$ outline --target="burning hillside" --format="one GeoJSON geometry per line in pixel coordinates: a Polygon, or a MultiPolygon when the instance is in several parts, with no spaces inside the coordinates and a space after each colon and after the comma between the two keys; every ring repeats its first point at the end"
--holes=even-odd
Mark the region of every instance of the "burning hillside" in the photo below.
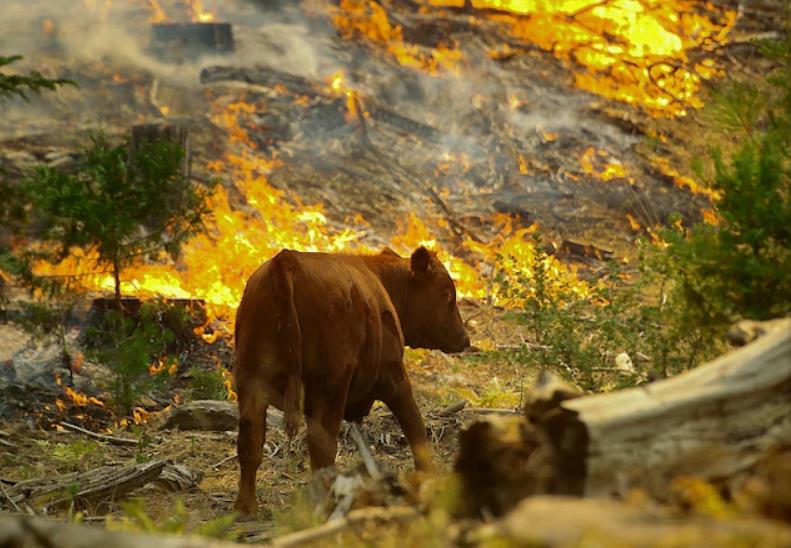
{"type": "MultiPolygon", "coordinates": [[[[709,207],[707,197],[667,188],[668,160],[647,159],[634,152],[635,137],[591,110],[591,95],[561,85],[570,78],[579,89],[641,107],[651,116],[679,116],[699,105],[699,83],[717,71],[716,48],[725,42],[734,14],[699,1],[657,5],[635,1],[414,3],[343,0],[336,5],[313,2],[265,14],[246,4],[220,6],[197,2],[115,2],[111,4],[84,3],[84,20],[57,13],[47,19],[59,34],[44,50],[40,41],[53,30],[43,27],[30,60],[50,71],[75,77],[81,86],[52,101],[17,106],[25,121],[10,116],[15,136],[37,131],[36,145],[63,145],[62,124],[91,127],[83,112],[90,106],[106,128],[122,133],[130,123],[157,120],[190,126],[197,177],[217,177],[224,183],[212,200],[211,230],[188,245],[179,264],[145,264],[126,272],[125,293],[203,299],[227,318],[239,299],[244,282],[255,267],[279,249],[373,251],[390,241],[403,253],[420,243],[439,247],[464,296],[497,298],[490,283],[497,272],[513,279],[528,279],[536,247],[526,236],[535,221],[552,240],[577,239],[620,249],[634,226],[653,226],[676,210],[693,220],[709,207]],[[235,54],[206,51],[199,63],[158,59],[144,39],[151,23],[230,21],[238,38],[235,54]],[[118,33],[123,47],[118,50],[92,44],[79,49],[77,34],[89,27],[118,33]],[[315,34],[311,45],[282,39],[294,31],[315,34]],[[202,87],[189,82],[202,67],[202,87]]],[[[92,272],[91,250],[76,250],[61,265],[38,265],[40,274],[72,275],[92,272]]],[[[584,286],[569,269],[548,255],[560,283],[584,286]]],[[[106,290],[113,284],[109,274],[82,277],[85,289],[106,290]]],[[[21,21],[29,12],[21,4],[14,13],[21,21]]]]}

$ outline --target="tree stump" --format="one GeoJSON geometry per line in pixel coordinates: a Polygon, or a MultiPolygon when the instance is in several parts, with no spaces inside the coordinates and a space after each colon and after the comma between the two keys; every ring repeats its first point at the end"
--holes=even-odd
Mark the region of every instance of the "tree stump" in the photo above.
{"type": "Polygon", "coordinates": [[[188,130],[184,126],[168,124],[142,124],[134,125],[131,130],[131,136],[129,144],[128,161],[130,165],[134,164],[136,152],[143,143],[150,143],[162,141],[168,141],[176,143],[180,145],[184,152],[183,164],[181,174],[186,178],[191,177],[191,154],[188,130]]]}
{"type": "Polygon", "coordinates": [[[679,476],[690,476],[717,483],[730,492],[738,487],[766,455],[791,448],[791,320],[775,325],[776,329],[754,342],[678,376],[631,389],[582,397],[548,374],[543,375],[527,403],[524,417],[495,417],[475,423],[462,433],[456,469],[464,485],[470,512],[488,511],[501,516],[526,496],[544,494],[599,496],[619,496],[637,488],[662,501],[670,495],[671,480],[679,476]]]}
{"type": "Polygon", "coordinates": [[[194,59],[205,53],[231,53],[234,49],[234,42],[232,26],[228,23],[209,23],[191,22],[189,23],[160,23],[152,25],[151,45],[154,53],[163,59],[176,62],[194,59]]]}

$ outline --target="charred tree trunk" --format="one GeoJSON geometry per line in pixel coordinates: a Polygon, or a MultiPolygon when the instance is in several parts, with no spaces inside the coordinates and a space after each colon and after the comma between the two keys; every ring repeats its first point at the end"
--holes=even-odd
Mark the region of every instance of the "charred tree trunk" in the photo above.
{"type": "Polygon", "coordinates": [[[525,417],[499,417],[475,423],[462,434],[456,468],[465,484],[471,511],[487,510],[501,515],[526,496],[538,494],[605,496],[620,495],[636,487],[660,499],[667,497],[672,478],[684,475],[732,485],[768,454],[791,448],[791,319],[757,341],[681,375],[644,386],[612,393],[578,397],[571,388],[545,374],[529,398],[525,417]]]}
{"type": "Polygon", "coordinates": [[[136,154],[143,143],[149,143],[161,141],[168,141],[176,143],[180,145],[184,154],[181,174],[186,178],[191,177],[191,156],[189,136],[187,127],[169,124],[139,124],[132,127],[129,146],[128,161],[130,165],[134,164],[136,154]]]}

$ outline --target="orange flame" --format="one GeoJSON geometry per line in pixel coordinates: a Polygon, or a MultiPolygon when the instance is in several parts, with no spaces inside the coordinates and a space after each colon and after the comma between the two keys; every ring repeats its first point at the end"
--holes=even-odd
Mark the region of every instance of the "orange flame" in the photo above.
{"type": "Polygon", "coordinates": [[[340,0],[338,9],[332,19],[344,38],[351,39],[357,36],[365,36],[374,43],[386,47],[401,65],[434,73],[443,70],[455,72],[461,57],[460,51],[442,46],[435,48],[424,48],[404,42],[401,27],[391,23],[384,8],[373,0],[340,0]]]}
{"type": "MultiPolygon", "coordinates": [[[[724,43],[737,18],[734,10],[720,11],[704,0],[674,0],[663,2],[644,0],[481,0],[471,0],[475,8],[495,8],[505,13],[487,16],[506,25],[513,37],[538,45],[570,64],[583,68],[573,74],[578,87],[602,96],[641,106],[656,115],[685,115],[688,107],[701,107],[703,102],[696,96],[703,80],[714,76],[717,72],[711,58],[694,63],[687,57],[690,50],[710,51],[719,43],[724,43]],[[718,18],[713,18],[712,13],[720,13],[718,18]]],[[[512,48],[497,47],[490,54],[494,59],[512,54],[512,48]]],[[[461,0],[428,0],[437,6],[462,5],[461,0]]]]}
{"type": "Polygon", "coordinates": [[[609,159],[608,153],[604,150],[597,150],[592,147],[588,147],[584,152],[580,160],[580,164],[584,172],[604,181],[609,181],[615,178],[624,178],[628,175],[626,169],[621,162],[615,159],[609,159]],[[596,165],[604,163],[602,170],[597,169],[596,165]]]}
{"type": "Polygon", "coordinates": [[[149,22],[153,24],[162,23],[169,21],[169,19],[167,15],[157,0],[147,0],[148,4],[151,9],[151,16],[149,22]]]}
{"type": "MultiPolygon", "coordinates": [[[[349,88],[345,82],[346,77],[343,71],[338,71],[329,78],[329,93],[336,95],[342,95],[346,97],[346,106],[347,110],[345,119],[349,122],[355,121],[359,115],[357,94],[353,89],[349,88]]],[[[367,113],[363,113],[365,116],[367,113]]]]}
{"type": "Polygon", "coordinates": [[[201,0],[185,0],[188,6],[191,19],[194,22],[208,23],[214,21],[216,17],[216,10],[208,10],[204,8],[201,0]]]}
{"type": "MultiPolygon", "coordinates": [[[[207,334],[204,326],[196,331],[210,343],[218,337],[230,337],[233,332],[232,318],[247,279],[260,264],[284,248],[306,251],[343,252],[374,252],[379,250],[363,244],[367,224],[359,217],[349,220],[350,228],[340,230],[329,227],[322,205],[304,205],[298,196],[272,186],[267,179],[270,172],[281,163],[277,158],[266,158],[257,153],[255,145],[243,127],[244,121],[258,110],[258,105],[237,101],[223,105],[220,101],[215,105],[212,120],[227,131],[228,142],[236,151],[227,153],[223,161],[210,164],[209,168],[226,175],[245,202],[245,208],[232,207],[226,188],[221,185],[209,199],[208,204],[213,213],[208,232],[194,237],[184,246],[178,268],[165,262],[132,266],[122,272],[122,291],[127,295],[204,299],[209,321],[224,320],[212,324],[212,332],[207,334]]],[[[537,258],[546,262],[558,287],[564,284],[584,293],[585,284],[577,279],[574,269],[568,269],[550,257],[544,257],[527,237],[535,228],[514,230],[507,216],[499,219],[501,234],[489,245],[465,241],[467,252],[476,258],[466,261],[441,248],[434,233],[413,213],[390,242],[396,250],[408,255],[418,245],[433,246],[456,281],[459,295],[476,298],[489,298],[507,306],[514,303],[513,298],[494,289],[490,273],[493,268],[514,285],[531,278],[532,260],[537,258]]],[[[38,274],[81,274],[85,289],[109,291],[113,288],[113,277],[107,273],[94,274],[97,255],[95,250],[73,249],[68,257],[57,265],[38,263],[35,268],[38,274]]],[[[460,155],[448,155],[448,159],[468,170],[470,158],[460,155]]],[[[343,79],[333,78],[329,86],[343,90],[343,79]]],[[[228,395],[232,397],[231,381],[227,379],[228,395]]],[[[154,364],[154,370],[164,368],[164,364],[154,364]]]]}
{"type": "Polygon", "coordinates": [[[702,194],[715,201],[719,199],[721,195],[718,191],[704,186],[699,183],[693,178],[680,174],[677,169],[672,166],[668,158],[657,156],[653,156],[648,159],[657,168],[659,172],[673,180],[676,185],[681,188],[686,188],[694,194],[702,194]]]}

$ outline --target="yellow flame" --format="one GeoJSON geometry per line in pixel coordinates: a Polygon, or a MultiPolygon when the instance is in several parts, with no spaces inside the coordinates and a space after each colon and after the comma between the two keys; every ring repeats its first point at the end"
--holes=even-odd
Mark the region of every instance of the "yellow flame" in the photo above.
{"type": "Polygon", "coordinates": [[[216,11],[208,10],[204,8],[201,0],[185,0],[188,6],[190,17],[193,22],[199,22],[206,23],[214,21],[216,17],[216,11]]]}
{"type": "MultiPolygon", "coordinates": [[[[717,9],[708,2],[699,0],[671,0],[664,2],[643,0],[471,0],[475,8],[497,8],[505,13],[486,16],[506,26],[512,36],[545,49],[578,69],[574,73],[576,86],[599,95],[642,106],[654,115],[685,115],[688,107],[701,107],[702,103],[697,94],[703,79],[710,78],[718,72],[711,58],[692,65],[687,54],[690,50],[710,50],[719,43],[724,43],[736,19],[736,11],[717,9]]],[[[490,52],[490,57],[499,58],[513,54],[512,48],[499,46],[490,52]]],[[[437,6],[462,5],[461,0],[428,0],[437,6]]]]}
{"type": "Polygon", "coordinates": [[[681,188],[686,188],[694,194],[702,194],[715,201],[720,199],[721,195],[718,191],[704,186],[699,183],[693,178],[680,174],[677,169],[672,166],[668,158],[657,156],[653,156],[648,159],[657,168],[660,173],[674,181],[677,186],[681,188]]]}
{"type": "Polygon", "coordinates": [[[168,22],[169,18],[157,0],[147,0],[149,6],[151,10],[151,16],[149,20],[153,24],[168,22]]]}
{"type": "Polygon", "coordinates": [[[401,27],[391,23],[385,10],[380,4],[371,0],[340,0],[337,11],[333,17],[333,21],[343,37],[347,39],[364,36],[376,44],[386,47],[401,65],[434,73],[442,70],[455,72],[461,59],[461,52],[455,49],[439,46],[435,48],[423,48],[404,42],[401,27]]]}
{"type": "Polygon", "coordinates": [[[635,232],[639,232],[640,231],[642,227],[635,217],[628,213],[627,212],[626,216],[630,226],[631,230],[635,232]]]}
{"type": "Polygon", "coordinates": [[[608,181],[617,178],[623,178],[627,177],[627,172],[625,166],[618,160],[609,158],[609,154],[604,150],[597,150],[592,147],[588,147],[584,152],[580,159],[580,163],[582,171],[604,181],[608,181]],[[600,170],[596,167],[600,164],[604,164],[600,170]]]}
{"type": "MultiPolygon", "coordinates": [[[[202,326],[196,332],[209,342],[233,334],[233,316],[247,279],[258,266],[284,248],[306,251],[341,252],[375,252],[379,250],[363,244],[367,223],[358,216],[348,220],[350,228],[339,230],[330,228],[324,209],[320,204],[306,205],[296,195],[274,187],[268,181],[268,174],[279,165],[279,159],[260,156],[242,123],[258,110],[255,104],[236,101],[224,105],[218,102],[211,114],[212,120],[227,131],[228,140],[240,152],[228,152],[223,161],[210,164],[209,168],[223,174],[231,181],[237,194],[244,197],[245,208],[232,207],[227,188],[220,186],[209,199],[208,205],[213,212],[208,231],[189,240],[183,248],[178,268],[164,260],[153,264],[138,264],[125,269],[122,274],[122,292],[143,298],[155,296],[201,299],[205,301],[209,321],[224,320],[212,324],[210,333],[202,326]]],[[[497,289],[491,278],[492,268],[513,286],[530,279],[535,260],[544,262],[555,287],[565,286],[583,294],[586,285],[577,279],[575,272],[540,252],[528,237],[536,228],[514,229],[508,217],[497,217],[500,233],[490,245],[469,241],[464,243],[469,259],[464,260],[441,247],[436,236],[419,217],[413,213],[391,239],[392,247],[406,256],[421,244],[434,248],[456,281],[459,295],[475,298],[488,298],[507,307],[518,304],[513,295],[497,289]]],[[[96,250],[73,249],[68,257],[57,265],[42,262],[34,266],[37,274],[87,274],[81,278],[85,289],[111,291],[114,281],[109,273],[89,274],[96,269],[96,250]]],[[[448,155],[449,160],[468,167],[470,160],[463,155],[448,155]]],[[[153,364],[152,372],[161,371],[166,364],[153,364]]],[[[342,81],[332,78],[329,85],[342,81]]],[[[232,389],[228,381],[229,396],[232,389]]]]}
{"type": "Polygon", "coordinates": [[[343,71],[339,71],[330,76],[329,80],[329,92],[335,95],[346,97],[346,105],[347,111],[344,119],[350,122],[356,120],[359,115],[357,106],[358,104],[357,95],[354,90],[347,86],[346,81],[346,77],[343,71]]]}

